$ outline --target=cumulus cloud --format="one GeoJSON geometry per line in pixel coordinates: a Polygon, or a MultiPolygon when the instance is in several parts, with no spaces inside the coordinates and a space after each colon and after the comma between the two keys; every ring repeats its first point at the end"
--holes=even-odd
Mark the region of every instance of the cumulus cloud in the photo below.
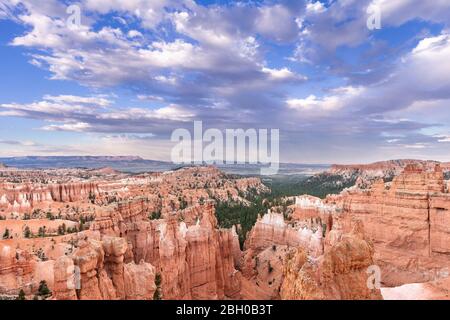
{"type": "Polygon", "coordinates": [[[271,80],[276,80],[274,81],[281,80],[279,81],[288,80],[307,80],[307,77],[301,76],[296,74],[287,68],[277,69],[273,69],[265,67],[261,70],[265,73],[268,74],[271,80]]]}
{"type": "Polygon", "coordinates": [[[341,87],[331,90],[331,93],[333,94],[322,97],[316,97],[315,95],[311,95],[304,99],[289,99],[286,101],[289,108],[304,111],[314,111],[318,112],[323,111],[335,111],[341,108],[345,107],[347,102],[355,97],[361,95],[365,88],[357,87],[341,87]]]}
{"type": "Polygon", "coordinates": [[[378,83],[369,86],[351,87],[341,87],[331,90],[330,94],[318,98],[314,94],[302,99],[288,99],[288,106],[294,109],[311,110],[334,110],[344,108],[348,111],[366,114],[379,114],[404,109],[419,101],[432,101],[450,98],[450,79],[448,75],[450,71],[450,62],[446,57],[450,56],[450,34],[444,33],[438,36],[426,38],[420,41],[414,49],[402,58],[400,63],[392,70],[389,75],[378,83]]]}
{"type": "MultiPolygon", "coordinates": [[[[217,3],[205,5],[189,0],[122,1],[116,0],[83,0],[79,3],[82,10],[82,25],[74,28],[67,27],[66,5],[62,1],[4,0],[0,3],[0,19],[10,19],[24,27],[22,34],[11,35],[9,44],[23,51],[31,64],[49,72],[51,81],[67,80],[87,87],[92,95],[51,94],[27,103],[0,101],[0,117],[19,117],[42,121],[39,129],[47,131],[70,131],[79,134],[108,134],[103,139],[139,146],[139,142],[168,136],[175,127],[187,127],[193,119],[204,121],[206,126],[219,128],[232,127],[282,128],[282,135],[287,149],[311,155],[311,161],[321,156],[320,151],[311,151],[320,148],[338,157],[370,146],[382,148],[385,155],[395,155],[396,150],[429,151],[437,144],[447,143],[448,131],[445,125],[446,116],[437,118],[422,111],[440,100],[439,111],[450,99],[449,66],[450,46],[448,29],[449,3],[443,0],[430,2],[414,0],[276,1],[217,3]],[[431,29],[414,32],[394,48],[382,35],[366,29],[368,5],[377,5],[381,8],[383,28],[395,28],[413,20],[420,21],[431,29]],[[115,102],[113,96],[98,93],[116,91],[131,93],[131,103],[121,97],[115,102]]],[[[86,150],[78,145],[71,150],[86,150]]],[[[123,152],[132,150],[121,146],[123,152]]]]}

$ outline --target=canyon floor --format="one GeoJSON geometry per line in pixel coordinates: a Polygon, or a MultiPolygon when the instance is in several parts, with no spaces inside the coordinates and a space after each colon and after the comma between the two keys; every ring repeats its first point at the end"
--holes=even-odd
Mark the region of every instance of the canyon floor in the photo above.
{"type": "Polygon", "coordinates": [[[126,173],[108,167],[99,169],[62,168],[52,169],[31,169],[0,166],[0,299],[51,299],[58,300],[105,299],[109,300],[198,299],[291,299],[448,299],[450,287],[450,209],[449,178],[450,165],[431,161],[398,160],[358,166],[334,166],[300,181],[284,180],[281,188],[264,177],[246,177],[225,173],[212,166],[187,167],[162,172],[126,173]]]}

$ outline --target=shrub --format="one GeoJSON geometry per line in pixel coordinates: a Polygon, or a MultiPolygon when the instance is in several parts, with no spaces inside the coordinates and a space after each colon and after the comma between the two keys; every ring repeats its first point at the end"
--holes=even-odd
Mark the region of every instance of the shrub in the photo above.
{"type": "Polygon", "coordinates": [[[51,291],[49,289],[45,280],[42,280],[40,283],[38,290],[38,295],[45,298],[46,297],[50,295],[51,295],[51,291]]]}
{"type": "Polygon", "coordinates": [[[158,210],[153,212],[149,215],[149,219],[152,220],[156,220],[161,218],[161,210],[158,210]]]}
{"type": "Polygon", "coordinates": [[[22,289],[21,289],[17,298],[17,300],[26,300],[25,293],[22,289]]]}
{"type": "Polygon", "coordinates": [[[270,261],[268,261],[268,272],[269,274],[273,272],[274,269],[271,265],[270,261]]]}
{"type": "Polygon", "coordinates": [[[45,237],[46,233],[46,228],[44,227],[40,227],[38,231],[38,237],[45,237]]]}

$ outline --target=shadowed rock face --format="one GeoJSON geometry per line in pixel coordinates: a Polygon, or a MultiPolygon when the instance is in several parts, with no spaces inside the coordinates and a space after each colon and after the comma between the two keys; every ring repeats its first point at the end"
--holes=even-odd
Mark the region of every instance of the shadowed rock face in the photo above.
{"type": "Polygon", "coordinates": [[[371,288],[368,284],[368,277],[367,270],[373,263],[373,248],[370,242],[364,238],[364,234],[358,226],[349,234],[342,234],[339,240],[332,245],[325,248],[324,254],[316,259],[310,259],[303,248],[298,248],[295,252],[291,253],[287,256],[284,271],[284,280],[281,287],[280,295],[282,299],[306,300],[315,299],[327,299],[350,300],[359,299],[363,300],[370,299],[383,299],[379,289],[371,288]]]}
{"type": "Polygon", "coordinates": [[[270,212],[258,220],[246,241],[242,264],[243,279],[242,284],[242,293],[245,299],[290,299],[294,300],[313,299],[382,299],[379,289],[370,289],[367,284],[368,278],[367,270],[373,264],[373,257],[374,251],[372,243],[365,236],[362,223],[357,220],[353,221],[349,215],[341,212],[341,208],[330,200],[326,202],[314,197],[302,196],[297,199],[288,220],[284,219],[283,215],[270,212]]]}
{"type": "Polygon", "coordinates": [[[420,166],[410,165],[405,168],[403,173],[398,176],[389,184],[385,184],[381,181],[374,184],[370,190],[362,190],[354,189],[341,193],[341,199],[344,211],[353,217],[362,220],[365,226],[367,235],[375,243],[375,261],[382,269],[383,273],[382,282],[389,287],[407,283],[428,281],[447,276],[450,265],[449,253],[450,249],[450,195],[444,183],[442,169],[438,165],[432,170],[427,170],[420,166]]]}

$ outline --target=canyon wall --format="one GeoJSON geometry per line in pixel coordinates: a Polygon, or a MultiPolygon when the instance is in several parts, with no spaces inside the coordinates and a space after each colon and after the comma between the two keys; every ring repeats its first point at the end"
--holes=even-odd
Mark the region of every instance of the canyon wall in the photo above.
{"type": "Polygon", "coordinates": [[[375,245],[375,259],[382,269],[383,273],[383,283],[388,286],[395,286],[413,282],[425,282],[448,276],[450,268],[450,237],[450,196],[443,179],[443,172],[439,165],[432,170],[416,165],[408,165],[403,172],[390,183],[376,182],[370,190],[351,189],[341,194],[344,211],[363,222],[366,228],[368,237],[372,239],[375,245]]]}
{"type": "Polygon", "coordinates": [[[94,183],[88,182],[86,183],[74,183],[52,184],[22,184],[6,183],[0,184],[0,210],[19,212],[26,212],[30,213],[33,209],[41,204],[50,204],[53,202],[73,202],[86,200],[99,194],[98,184],[94,183]]]}
{"type": "Polygon", "coordinates": [[[101,213],[92,226],[92,230],[98,231],[103,235],[115,235],[127,239],[132,252],[132,257],[135,262],[142,260],[154,266],[162,279],[162,295],[164,299],[212,299],[239,298],[240,288],[240,272],[235,269],[236,261],[240,254],[238,237],[234,229],[218,229],[213,203],[209,202],[189,208],[181,212],[167,212],[161,219],[147,220],[148,207],[138,199],[132,201],[127,205],[121,204],[119,210],[111,210],[101,213]]]}
{"type": "Polygon", "coordinates": [[[372,242],[366,237],[362,222],[343,212],[339,206],[310,196],[298,197],[291,213],[285,218],[282,214],[269,212],[259,219],[249,234],[245,244],[241,268],[243,273],[242,286],[242,294],[244,299],[288,299],[293,300],[316,299],[382,299],[379,288],[368,286],[368,268],[374,264],[374,250],[372,242]]]}

